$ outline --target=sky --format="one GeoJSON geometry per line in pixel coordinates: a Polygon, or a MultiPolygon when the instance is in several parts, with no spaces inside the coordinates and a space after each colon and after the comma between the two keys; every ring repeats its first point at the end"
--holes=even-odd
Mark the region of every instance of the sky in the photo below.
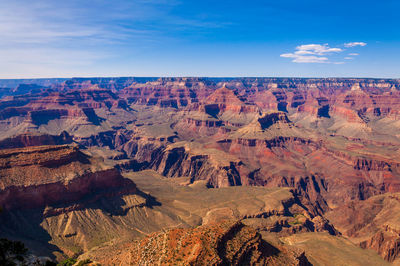
{"type": "Polygon", "coordinates": [[[327,1],[315,0],[251,0],[243,1],[201,0],[186,1],[174,0],[70,0],[66,1],[50,0],[0,0],[0,78],[33,78],[115,76],[199,76],[222,77],[250,76],[267,77],[361,77],[400,78],[400,0],[345,0],[327,1]]]}

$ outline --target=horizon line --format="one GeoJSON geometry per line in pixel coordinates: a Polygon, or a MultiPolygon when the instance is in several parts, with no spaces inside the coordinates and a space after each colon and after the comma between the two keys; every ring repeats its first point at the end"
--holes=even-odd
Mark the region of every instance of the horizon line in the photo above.
{"type": "Polygon", "coordinates": [[[276,79],[334,79],[372,79],[395,80],[400,80],[400,77],[378,77],[366,76],[362,77],[362,76],[358,77],[350,76],[330,76],[320,77],[314,76],[316,77],[308,76],[73,76],[69,77],[29,77],[7,78],[0,78],[1,81],[8,80],[34,80],[57,79],[90,79],[103,78],[107,79],[118,78],[201,78],[208,78],[212,79],[225,78],[230,79],[249,78],[253,78],[276,79]]]}

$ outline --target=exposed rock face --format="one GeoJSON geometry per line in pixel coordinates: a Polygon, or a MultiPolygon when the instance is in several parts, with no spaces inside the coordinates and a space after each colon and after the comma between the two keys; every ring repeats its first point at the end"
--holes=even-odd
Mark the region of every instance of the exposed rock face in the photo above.
{"type": "MultiPolygon", "coordinates": [[[[77,249],[84,250],[96,242],[96,238],[106,230],[113,233],[109,237],[124,232],[123,227],[116,221],[109,218],[110,213],[119,216],[126,215],[132,209],[140,209],[148,205],[145,197],[139,196],[140,192],[132,181],[123,177],[117,169],[106,165],[97,158],[93,158],[81,152],[76,146],[66,145],[45,145],[0,150],[0,206],[2,210],[0,216],[2,237],[23,239],[30,248],[39,254],[50,256],[73,256],[77,249]],[[103,222],[113,225],[97,228],[93,228],[92,225],[103,222]],[[51,245],[49,237],[54,241],[51,245]]],[[[29,145],[37,141],[57,140],[60,136],[29,136],[29,145]]],[[[25,144],[26,136],[15,137],[13,144],[25,144]]],[[[128,223],[133,220],[131,212],[129,218],[125,219],[124,224],[128,223]]],[[[165,216],[160,224],[171,222],[165,216]]]]}
{"type": "MultiPolygon", "coordinates": [[[[400,191],[400,122],[400,80],[352,79],[243,78],[107,78],[64,80],[19,86],[9,81],[0,93],[6,95],[0,101],[0,148],[24,148],[20,150],[4,150],[1,174],[3,205],[12,210],[21,208],[35,190],[39,192],[37,199],[29,198],[29,208],[52,204],[64,204],[58,194],[65,194],[68,204],[81,200],[84,194],[94,195],[105,187],[118,191],[126,185],[112,166],[125,171],[152,169],[175,182],[185,179],[185,185],[192,186],[203,184],[210,188],[241,186],[289,187],[296,202],[307,209],[308,216],[297,221],[278,219],[264,228],[286,234],[326,230],[334,234],[338,233],[323,216],[327,212],[355,200],[365,201],[380,194],[400,191]],[[74,148],[49,147],[29,148],[34,146],[68,144],[73,142],[79,144],[85,153],[103,157],[109,166],[101,165],[74,148]],[[18,91],[30,94],[19,95],[18,91]]],[[[364,240],[362,245],[377,250],[389,260],[397,257],[395,236],[379,230],[364,240]]]]}
{"type": "Polygon", "coordinates": [[[39,126],[47,123],[52,120],[61,119],[76,119],[83,118],[88,123],[92,123],[99,126],[101,120],[96,114],[92,108],[83,108],[81,109],[52,109],[40,110],[28,111],[27,122],[39,126]]]}
{"type": "Polygon", "coordinates": [[[59,146],[45,146],[31,147],[16,149],[5,149],[0,151],[0,172],[1,176],[0,183],[0,205],[4,210],[38,208],[63,203],[77,202],[88,194],[98,193],[100,197],[101,191],[106,194],[111,192],[113,188],[118,188],[128,192],[135,192],[135,185],[124,179],[116,169],[112,168],[107,168],[92,160],[82,153],[77,148],[64,145],[59,146]]]}
{"type": "Polygon", "coordinates": [[[155,233],[138,242],[131,243],[124,248],[124,251],[119,254],[110,254],[109,258],[104,257],[102,263],[109,264],[121,264],[130,265],[153,264],[174,265],[179,264],[202,265],[200,264],[221,265],[277,265],[281,264],[292,265],[310,265],[303,251],[297,250],[288,250],[283,248],[279,249],[264,241],[258,233],[250,227],[246,226],[240,222],[225,222],[217,224],[202,226],[192,229],[173,229],[163,233],[155,233]]]}
{"type": "Polygon", "coordinates": [[[287,124],[290,122],[286,115],[283,113],[277,112],[273,112],[275,113],[270,113],[263,116],[258,119],[258,121],[260,125],[262,130],[264,130],[277,123],[287,124]]]}
{"type": "Polygon", "coordinates": [[[68,144],[72,142],[72,137],[68,133],[64,131],[58,136],[43,134],[37,134],[29,133],[18,135],[14,137],[8,138],[0,141],[0,149],[15,148],[21,148],[31,146],[53,145],[57,145],[68,144]]]}
{"type": "Polygon", "coordinates": [[[222,164],[205,155],[190,154],[184,147],[177,147],[163,152],[157,157],[154,160],[150,165],[150,167],[156,170],[165,176],[172,177],[187,176],[191,178],[191,182],[199,180],[206,180],[209,187],[221,187],[241,185],[240,173],[239,172],[241,164],[240,162],[229,162],[229,164],[222,164]]]}
{"type": "Polygon", "coordinates": [[[375,250],[386,260],[392,262],[399,258],[399,250],[400,242],[399,231],[400,197],[398,193],[390,193],[372,197],[364,201],[353,202],[339,208],[334,209],[332,212],[328,213],[328,218],[347,236],[362,247],[375,250]]]}
{"type": "Polygon", "coordinates": [[[210,90],[209,86],[213,86],[211,82],[194,78],[193,79],[185,78],[163,78],[156,81],[152,81],[144,83],[134,83],[120,91],[120,95],[127,99],[129,103],[138,103],[150,106],[156,106],[164,108],[168,107],[173,108],[182,108],[194,103],[199,102],[199,98],[202,99],[208,95],[210,90]]]}
{"type": "Polygon", "coordinates": [[[388,231],[382,231],[378,232],[370,239],[359,244],[363,248],[367,248],[375,250],[387,261],[392,262],[397,259],[400,252],[400,239],[398,233],[394,233],[390,228],[388,231]]]}

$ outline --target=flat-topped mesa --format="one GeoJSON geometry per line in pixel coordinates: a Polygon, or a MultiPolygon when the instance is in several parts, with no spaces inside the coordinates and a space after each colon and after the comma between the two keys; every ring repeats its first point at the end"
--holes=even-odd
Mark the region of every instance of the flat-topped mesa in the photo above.
{"type": "MultiPolygon", "coordinates": [[[[7,101],[0,101],[0,105],[3,105],[4,109],[0,110],[0,120],[8,120],[7,123],[16,123],[14,121],[24,122],[33,127],[45,124],[52,120],[66,119],[75,120],[77,124],[89,124],[100,125],[101,119],[95,114],[95,109],[103,109],[107,110],[111,108],[127,109],[127,105],[124,99],[119,99],[111,90],[103,89],[96,86],[82,90],[75,90],[63,92],[56,92],[42,93],[30,98],[23,102],[15,102],[15,100],[7,101]],[[24,120],[19,118],[26,118],[24,120]]],[[[25,126],[22,127],[26,130],[25,126]]]]}
{"type": "Polygon", "coordinates": [[[67,144],[72,143],[72,138],[65,130],[59,135],[53,135],[34,133],[29,132],[8,138],[0,140],[0,149],[20,148],[32,146],[51,145],[56,145],[67,144]]]}
{"type": "Polygon", "coordinates": [[[97,108],[106,107],[108,108],[112,106],[114,102],[118,100],[118,96],[108,89],[101,88],[97,85],[80,90],[71,90],[63,92],[53,92],[43,97],[36,99],[32,100],[29,104],[29,106],[35,109],[42,108],[62,108],[67,106],[65,105],[76,105],[79,107],[89,107],[97,109],[97,108]]]}
{"type": "Polygon", "coordinates": [[[52,120],[62,119],[63,120],[69,119],[78,121],[84,124],[89,124],[91,123],[95,125],[99,125],[103,119],[99,118],[93,109],[94,108],[90,108],[84,107],[86,108],[77,108],[55,109],[51,109],[33,110],[28,112],[25,122],[38,126],[45,124],[52,120]]]}
{"type": "Polygon", "coordinates": [[[176,124],[174,128],[179,131],[179,133],[183,135],[194,136],[214,136],[222,135],[230,130],[224,126],[228,124],[223,121],[205,116],[206,117],[189,117],[180,121],[176,124]]]}
{"type": "Polygon", "coordinates": [[[81,152],[77,147],[66,145],[49,145],[47,146],[41,146],[12,149],[5,149],[0,151],[0,206],[5,210],[35,208],[40,208],[53,205],[76,202],[84,198],[103,196],[130,191],[135,191],[135,185],[130,181],[122,177],[117,169],[105,166],[98,160],[87,156],[81,152]]]}
{"type": "Polygon", "coordinates": [[[185,78],[162,78],[155,81],[151,81],[144,83],[134,83],[118,92],[119,96],[125,99],[130,103],[138,104],[142,104],[150,106],[157,106],[161,108],[171,107],[172,108],[183,108],[191,104],[200,102],[198,100],[203,100],[213,91],[208,87],[212,84],[205,80],[185,78]]]}

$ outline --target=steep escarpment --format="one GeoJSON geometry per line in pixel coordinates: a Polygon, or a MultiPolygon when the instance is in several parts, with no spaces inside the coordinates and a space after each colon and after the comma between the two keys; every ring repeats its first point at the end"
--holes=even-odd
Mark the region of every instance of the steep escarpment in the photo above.
{"type": "Polygon", "coordinates": [[[0,143],[0,149],[15,148],[20,148],[32,146],[53,145],[59,145],[72,143],[72,137],[68,133],[64,131],[59,135],[37,134],[32,133],[28,133],[22,134],[1,140],[0,143]]]}
{"type": "MultiPolygon", "coordinates": [[[[0,168],[1,203],[6,211],[3,228],[10,237],[29,235],[30,239],[40,239],[62,249],[63,254],[86,251],[101,244],[125,236],[136,239],[150,233],[175,226],[194,227],[226,219],[240,219],[260,232],[275,234],[279,237],[327,232],[336,237],[342,233],[363,247],[375,250],[391,261],[397,258],[397,229],[394,222],[380,227],[385,221],[374,218],[375,224],[365,225],[369,214],[384,210],[383,205],[396,204],[387,199],[372,205],[369,201],[383,195],[400,192],[400,137],[399,133],[400,80],[367,79],[234,78],[76,78],[32,86],[12,84],[10,92],[0,100],[0,168]],[[175,195],[178,190],[186,196],[162,201],[141,191],[134,183],[121,176],[119,169],[126,175],[157,175],[152,185],[158,180],[166,181],[158,187],[177,184],[165,193],[175,195]],[[238,187],[282,190],[289,191],[289,197],[270,209],[266,201],[249,197],[238,187]],[[251,205],[235,207],[226,202],[221,207],[216,199],[221,195],[228,199],[225,189],[239,198],[247,198],[251,205]],[[361,217],[359,222],[352,220],[330,222],[324,215],[339,210],[346,210],[341,217],[361,217]],[[203,196],[215,192],[209,199],[213,207],[204,203],[197,205],[198,199],[190,201],[190,193],[203,196]],[[355,202],[360,213],[350,209],[350,202],[355,202]],[[39,228],[45,230],[41,236],[36,236],[33,232],[39,228]],[[28,224],[30,219],[34,220],[34,228],[28,224]],[[19,90],[30,94],[17,95],[19,90]],[[76,143],[80,148],[66,145],[76,143]]],[[[158,193],[147,186],[145,192],[158,193]]],[[[394,212],[384,214],[390,218],[394,212]]]]}
{"type": "Polygon", "coordinates": [[[87,195],[102,192],[106,193],[114,188],[120,188],[127,192],[134,192],[135,188],[134,184],[124,179],[116,169],[106,167],[83,154],[77,148],[64,145],[65,146],[43,146],[13,149],[5,149],[0,151],[0,171],[1,175],[0,184],[1,189],[0,196],[0,205],[4,210],[37,208],[55,204],[76,202],[87,195]]]}
{"type": "Polygon", "coordinates": [[[399,222],[398,222],[400,206],[400,198],[398,193],[390,193],[382,195],[375,196],[363,201],[352,202],[331,211],[327,216],[335,225],[341,231],[354,242],[358,244],[363,248],[376,250],[385,260],[392,262],[399,259],[400,252],[399,245],[400,241],[399,232],[399,222]]]}
{"type": "Polygon", "coordinates": [[[190,181],[193,182],[199,180],[206,180],[209,187],[220,187],[241,185],[240,169],[241,163],[240,161],[225,162],[220,162],[214,159],[212,155],[206,153],[204,154],[191,153],[188,147],[176,147],[164,151],[155,158],[149,166],[167,177],[178,177],[185,176],[190,177],[190,181]]]}
{"type": "Polygon", "coordinates": [[[149,106],[157,106],[163,108],[184,108],[189,105],[196,103],[208,96],[211,92],[210,87],[214,85],[209,81],[193,78],[161,78],[156,81],[151,81],[144,83],[135,82],[125,88],[118,93],[127,99],[129,103],[143,104],[149,106]]]}
{"type": "MultiPolygon", "coordinates": [[[[117,226],[118,222],[106,221],[114,226],[107,227],[109,232],[114,229],[112,234],[105,234],[106,229],[101,226],[97,229],[93,228],[93,223],[97,224],[107,220],[108,214],[119,215],[125,214],[131,209],[140,209],[154,203],[147,203],[148,196],[139,191],[131,180],[124,178],[116,168],[104,164],[101,159],[88,156],[79,150],[76,146],[66,145],[46,145],[42,146],[30,146],[22,148],[4,149],[0,150],[0,205],[2,212],[0,216],[2,237],[21,240],[32,250],[37,254],[60,258],[71,256],[75,253],[94,245],[99,240],[96,235],[105,241],[123,230],[117,226]]],[[[166,218],[165,223],[169,222],[166,218]]]]}
{"type": "Polygon", "coordinates": [[[327,139],[321,134],[299,126],[292,122],[284,112],[269,112],[258,116],[250,123],[230,133],[219,135],[214,135],[210,138],[213,142],[202,144],[194,142],[178,142],[174,144],[163,142],[146,141],[143,137],[130,140],[123,146],[132,151],[128,154],[134,158],[122,168],[135,170],[152,169],[169,178],[189,177],[191,183],[200,180],[205,180],[210,187],[218,187],[244,185],[273,186],[293,187],[303,202],[318,212],[323,212],[339,204],[344,200],[364,199],[380,193],[398,189],[398,177],[397,171],[398,163],[393,155],[375,156],[371,151],[370,145],[376,145],[377,149],[385,149],[385,145],[372,142],[365,143],[359,139],[357,144],[351,139],[341,139],[334,137],[327,139]]]}

